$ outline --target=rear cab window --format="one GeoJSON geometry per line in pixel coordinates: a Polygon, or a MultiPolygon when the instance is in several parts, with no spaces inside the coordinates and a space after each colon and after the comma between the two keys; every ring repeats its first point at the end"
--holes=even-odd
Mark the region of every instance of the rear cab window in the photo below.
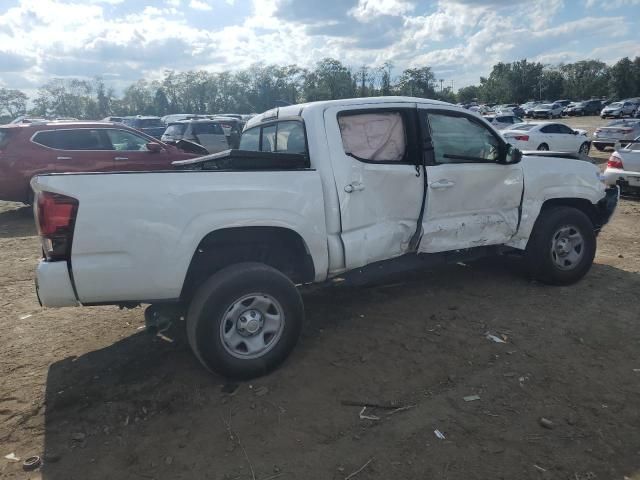
{"type": "Polygon", "coordinates": [[[301,121],[295,120],[284,120],[278,122],[257,126],[244,131],[240,139],[239,150],[303,154],[307,154],[307,149],[304,125],[301,121]]]}

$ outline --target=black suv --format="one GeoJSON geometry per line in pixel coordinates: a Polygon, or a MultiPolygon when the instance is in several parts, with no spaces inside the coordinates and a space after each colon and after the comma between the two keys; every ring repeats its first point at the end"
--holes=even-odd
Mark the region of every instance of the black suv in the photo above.
{"type": "Polygon", "coordinates": [[[599,115],[602,109],[602,104],[600,100],[586,100],[588,101],[575,102],[577,103],[568,106],[564,112],[566,115],[573,116],[599,115]]]}

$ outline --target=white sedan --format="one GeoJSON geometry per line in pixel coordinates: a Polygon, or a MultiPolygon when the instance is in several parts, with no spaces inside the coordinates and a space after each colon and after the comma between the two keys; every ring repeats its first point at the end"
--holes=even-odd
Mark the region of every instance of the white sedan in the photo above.
{"type": "Polygon", "coordinates": [[[561,123],[545,122],[530,122],[517,124],[502,132],[503,137],[511,144],[515,147],[521,150],[530,150],[565,152],[576,152],[584,155],[588,155],[591,143],[584,130],[574,130],[561,123]]]}
{"type": "Polygon", "coordinates": [[[622,191],[626,193],[629,192],[640,193],[640,136],[632,142],[628,144],[623,148],[618,145],[616,151],[612,153],[607,163],[607,166],[604,172],[604,177],[606,185],[619,185],[622,191]]]}

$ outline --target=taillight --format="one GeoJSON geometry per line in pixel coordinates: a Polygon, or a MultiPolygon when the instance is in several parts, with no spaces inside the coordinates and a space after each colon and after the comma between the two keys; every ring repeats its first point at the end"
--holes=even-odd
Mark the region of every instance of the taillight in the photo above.
{"type": "Polygon", "coordinates": [[[516,140],[523,141],[527,141],[529,140],[529,136],[527,135],[518,135],[513,138],[516,140]]]}
{"type": "Polygon", "coordinates": [[[70,260],[71,248],[75,223],[78,207],[78,203],[77,199],[63,195],[49,192],[40,192],[37,197],[37,207],[36,211],[38,232],[41,238],[45,258],[49,261],[64,260],[70,260]]]}
{"type": "Polygon", "coordinates": [[[610,155],[610,156],[607,163],[607,167],[610,168],[620,169],[622,170],[624,169],[623,165],[622,160],[619,156],[614,153],[610,155]]]}

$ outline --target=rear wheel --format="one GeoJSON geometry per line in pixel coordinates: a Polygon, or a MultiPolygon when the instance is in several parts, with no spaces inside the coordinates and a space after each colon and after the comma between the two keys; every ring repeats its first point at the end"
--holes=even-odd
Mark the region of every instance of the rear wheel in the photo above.
{"type": "Polygon", "coordinates": [[[548,145],[545,143],[541,143],[537,148],[538,151],[548,151],[549,149],[548,145]]]}
{"type": "Polygon", "coordinates": [[[592,265],[596,249],[596,238],[592,221],[581,211],[571,207],[553,207],[542,212],[537,220],[533,231],[526,248],[526,258],[529,271],[533,277],[545,283],[557,285],[566,285],[576,282],[585,276],[592,265]]]}
{"type": "Polygon", "coordinates": [[[216,273],[199,288],[193,298],[187,314],[187,331],[189,343],[197,358],[208,369],[230,378],[250,378],[262,375],[274,369],[284,361],[296,345],[301,331],[304,315],[302,300],[297,289],[290,279],[278,270],[260,263],[240,263],[223,269],[216,273]]]}

